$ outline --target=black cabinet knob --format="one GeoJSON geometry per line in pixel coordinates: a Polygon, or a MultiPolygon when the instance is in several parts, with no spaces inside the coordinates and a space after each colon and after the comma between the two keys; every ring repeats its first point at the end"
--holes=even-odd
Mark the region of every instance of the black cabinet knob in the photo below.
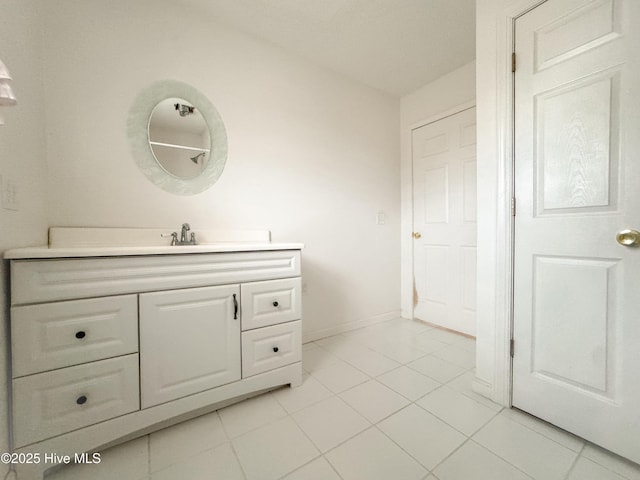
{"type": "Polygon", "coordinates": [[[279,350],[279,348],[277,347],[273,347],[273,350],[276,354],[279,350]]]}
{"type": "Polygon", "coordinates": [[[79,331],[75,333],[75,336],[77,339],[81,339],[85,338],[86,334],[86,332],[84,331],[79,331]]]}
{"type": "Polygon", "coordinates": [[[278,301],[274,301],[273,304],[274,307],[278,307],[279,305],[278,301]]]}
{"type": "Polygon", "coordinates": [[[79,397],[78,397],[76,401],[76,402],[78,405],[82,405],[86,403],[88,399],[87,400],[87,396],[83,395],[79,397]]]}

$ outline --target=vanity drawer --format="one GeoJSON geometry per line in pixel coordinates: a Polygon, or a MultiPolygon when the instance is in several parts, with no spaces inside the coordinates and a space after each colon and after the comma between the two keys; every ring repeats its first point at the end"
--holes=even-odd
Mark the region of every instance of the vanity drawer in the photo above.
{"type": "Polygon", "coordinates": [[[242,374],[244,378],[293,363],[301,361],[301,320],[285,323],[253,330],[242,333],[242,374]]]}
{"type": "Polygon", "coordinates": [[[301,319],[301,281],[300,277],[286,279],[247,283],[241,285],[242,312],[242,330],[248,330],[290,321],[301,319]]]}
{"type": "Polygon", "coordinates": [[[13,307],[11,311],[12,345],[12,374],[14,378],[31,374],[137,352],[138,344],[137,295],[132,295],[120,296],[13,307]]]}
{"type": "Polygon", "coordinates": [[[128,413],[139,410],[138,354],[124,356],[20,378],[13,380],[14,436],[16,447],[21,447],[35,442],[128,413]]]}

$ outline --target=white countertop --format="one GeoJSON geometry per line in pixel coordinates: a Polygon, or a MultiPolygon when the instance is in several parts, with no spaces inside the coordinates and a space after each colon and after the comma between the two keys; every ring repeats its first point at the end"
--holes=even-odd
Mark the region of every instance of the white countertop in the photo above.
{"type": "Polygon", "coordinates": [[[190,246],[147,246],[95,247],[65,247],[49,248],[48,246],[11,249],[4,252],[4,258],[9,260],[22,259],[82,258],[91,257],[158,255],[183,254],[216,253],[262,251],[287,250],[300,250],[305,246],[301,243],[248,243],[238,242],[236,243],[223,243],[205,244],[190,246]]]}

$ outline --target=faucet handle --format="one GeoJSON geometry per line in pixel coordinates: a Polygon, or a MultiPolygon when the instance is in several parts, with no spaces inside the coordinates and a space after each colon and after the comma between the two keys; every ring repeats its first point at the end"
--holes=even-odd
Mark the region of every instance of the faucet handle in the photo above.
{"type": "Polygon", "coordinates": [[[160,236],[164,238],[171,236],[172,238],[170,246],[176,246],[178,243],[177,232],[173,232],[171,233],[161,233],[160,236]]]}
{"type": "Polygon", "coordinates": [[[190,241],[188,242],[192,245],[196,245],[196,237],[195,232],[191,232],[190,237],[190,241]]]}

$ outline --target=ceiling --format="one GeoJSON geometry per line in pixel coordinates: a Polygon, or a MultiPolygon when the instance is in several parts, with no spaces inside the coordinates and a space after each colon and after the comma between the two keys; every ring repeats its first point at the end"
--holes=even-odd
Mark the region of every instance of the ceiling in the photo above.
{"type": "Polygon", "coordinates": [[[176,0],[190,7],[197,8],[217,21],[290,51],[353,79],[396,96],[402,96],[475,59],[475,0],[176,0]]]}

